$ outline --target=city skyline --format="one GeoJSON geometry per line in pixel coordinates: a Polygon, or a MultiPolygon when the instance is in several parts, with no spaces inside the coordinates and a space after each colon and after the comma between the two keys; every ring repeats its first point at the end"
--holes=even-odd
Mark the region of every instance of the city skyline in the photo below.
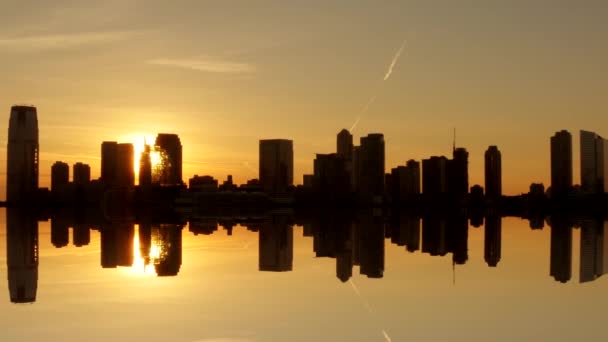
{"type": "MultiPolygon", "coordinates": [[[[137,2],[74,3],[63,1],[42,4],[8,1],[0,15],[0,70],[7,80],[0,85],[0,109],[22,102],[36,104],[40,113],[41,187],[50,184],[50,165],[58,159],[72,164],[78,160],[91,165],[92,179],[99,176],[98,142],[117,139],[141,146],[157,132],[168,131],[179,133],[184,147],[184,180],[200,172],[222,179],[231,173],[239,184],[257,173],[256,143],[260,139],[283,137],[295,140],[294,181],[302,183],[302,175],[312,173],[314,154],[333,152],[335,132],[353,127],[356,138],[371,132],[383,132],[387,139],[386,166],[401,165],[407,160],[449,154],[452,128],[457,127],[459,146],[466,146],[470,155],[470,184],[483,184],[483,153],[489,145],[498,145],[503,155],[503,191],[506,195],[526,192],[531,181],[549,184],[549,160],[546,137],[561,129],[597,131],[601,136],[608,125],[603,90],[607,88],[606,62],[608,55],[605,5],[600,2],[575,7],[551,2],[488,4],[471,7],[440,0],[435,6],[406,1],[387,4],[366,1],[296,4],[268,1],[263,5],[244,2],[236,8],[183,0],[179,6],[152,1],[143,6],[137,2]],[[37,24],[28,28],[21,24],[25,22],[37,24]]],[[[573,163],[579,166],[579,148],[574,148],[573,163]]],[[[6,111],[0,111],[0,121],[7,122],[6,111]]],[[[1,133],[0,149],[7,145],[1,133]]],[[[580,179],[575,168],[573,179],[580,179]]]]}

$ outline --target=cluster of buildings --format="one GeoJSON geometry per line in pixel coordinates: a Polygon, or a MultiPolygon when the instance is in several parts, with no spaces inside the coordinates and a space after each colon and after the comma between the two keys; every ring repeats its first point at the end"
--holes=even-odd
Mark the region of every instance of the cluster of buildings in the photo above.
{"type": "Polygon", "coordinates": [[[565,197],[577,190],[582,194],[587,195],[603,194],[608,191],[608,149],[608,144],[606,140],[594,132],[580,130],[580,188],[576,188],[573,183],[572,135],[565,129],[554,134],[550,139],[551,149],[551,196],[555,198],[565,197]]]}

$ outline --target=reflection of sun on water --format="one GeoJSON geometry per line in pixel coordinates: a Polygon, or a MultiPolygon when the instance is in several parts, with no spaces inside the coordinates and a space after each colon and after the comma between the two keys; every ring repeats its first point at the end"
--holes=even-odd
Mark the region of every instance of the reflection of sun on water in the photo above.
{"type": "Polygon", "coordinates": [[[138,275],[156,275],[155,269],[152,261],[158,257],[153,255],[160,249],[154,244],[152,245],[150,251],[148,258],[149,261],[147,265],[145,258],[141,256],[141,251],[139,233],[139,225],[135,225],[135,231],[133,241],[133,263],[131,269],[133,274],[138,275]]]}

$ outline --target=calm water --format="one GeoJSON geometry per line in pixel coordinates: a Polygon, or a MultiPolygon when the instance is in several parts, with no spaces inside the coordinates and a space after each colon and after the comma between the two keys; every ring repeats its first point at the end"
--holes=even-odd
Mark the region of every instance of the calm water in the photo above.
{"type": "Polygon", "coordinates": [[[59,217],[39,223],[30,216],[1,210],[0,215],[0,272],[5,280],[0,285],[5,300],[0,301],[0,341],[354,341],[508,341],[521,340],[552,341],[606,340],[605,313],[608,307],[608,276],[601,276],[608,267],[608,239],[601,221],[562,222],[555,219],[541,229],[531,229],[528,221],[515,218],[488,218],[480,228],[471,227],[466,219],[429,217],[421,221],[403,216],[384,219],[369,213],[350,218],[329,216],[292,220],[281,215],[237,220],[200,217],[184,224],[161,224],[139,218],[136,226],[131,219],[112,220],[59,217]]]}

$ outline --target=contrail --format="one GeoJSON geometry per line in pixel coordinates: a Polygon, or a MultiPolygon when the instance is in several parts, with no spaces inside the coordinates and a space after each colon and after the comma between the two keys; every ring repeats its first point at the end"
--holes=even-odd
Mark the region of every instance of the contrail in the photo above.
{"type": "Polygon", "coordinates": [[[352,133],[354,129],[362,118],[364,114],[366,114],[371,105],[374,103],[377,97],[376,95],[372,96],[366,104],[362,109],[359,116],[358,117],[355,122],[351,127],[349,131],[350,132],[352,133]]]}
{"type": "Polygon", "coordinates": [[[404,40],[402,44],[397,52],[394,56],[391,62],[385,75],[383,81],[387,81],[390,77],[396,64],[400,57],[407,44],[407,40],[404,40]]]}

